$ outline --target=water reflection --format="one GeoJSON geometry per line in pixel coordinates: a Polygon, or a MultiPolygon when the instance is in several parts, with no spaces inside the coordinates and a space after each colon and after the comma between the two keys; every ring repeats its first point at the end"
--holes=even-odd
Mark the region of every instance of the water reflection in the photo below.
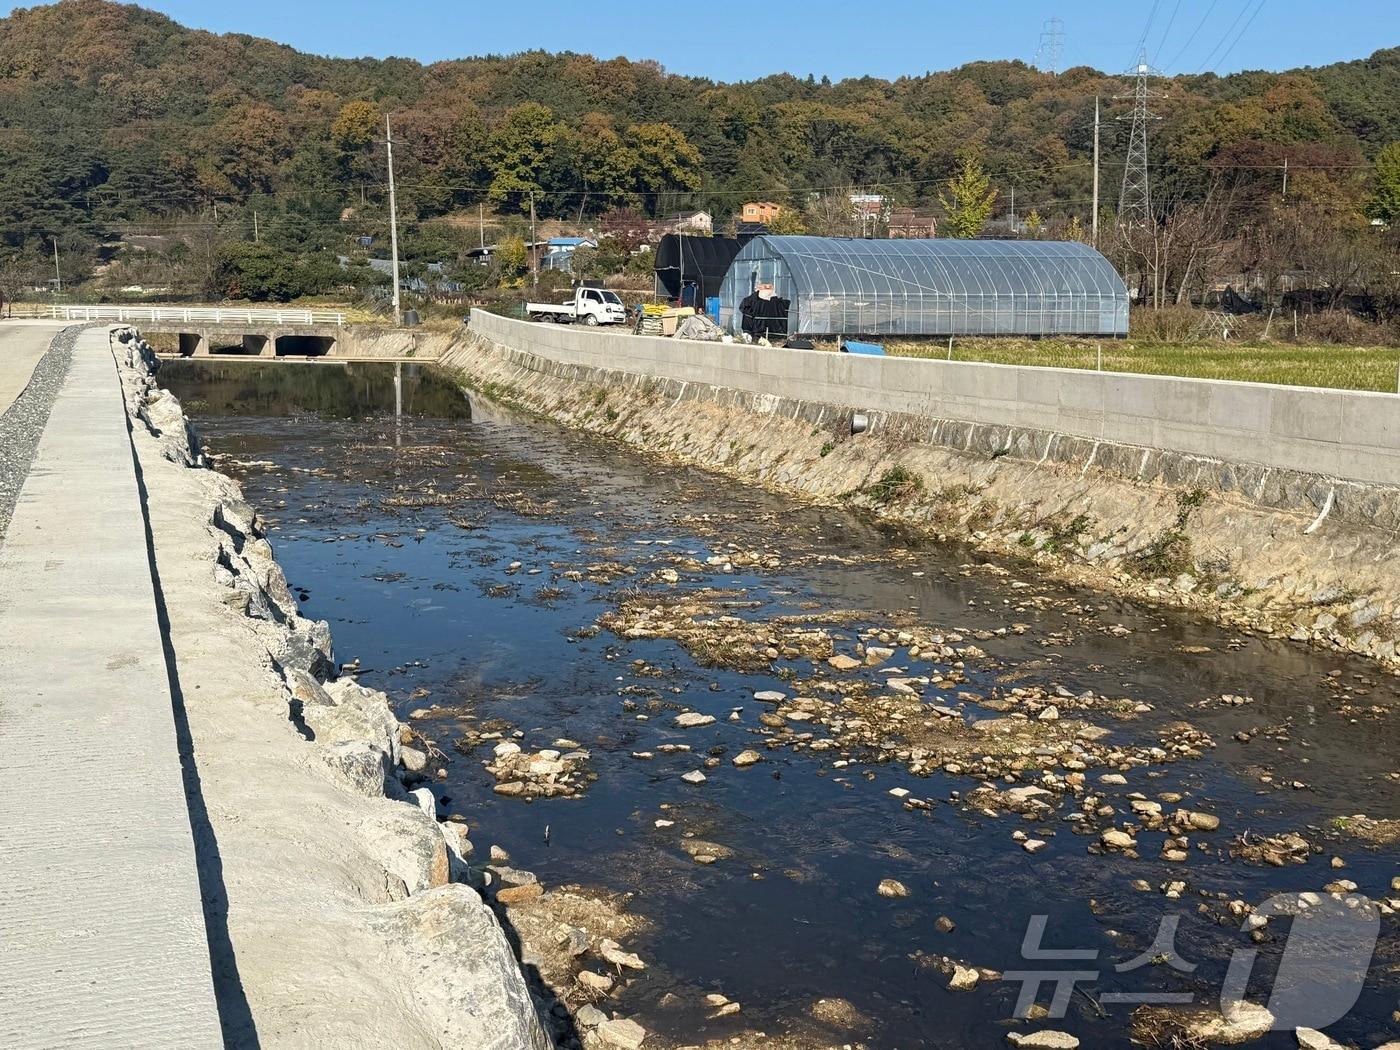
{"type": "Polygon", "coordinates": [[[311,414],[331,419],[359,420],[396,413],[396,368],[402,377],[402,412],[421,418],[470,420],[470,401],[455,384],[427,365],[341,362],[248,363],[165,361],[159,373],[160,382],[180,397],[188,415],[214,418],[232,416],[284,417],[311,414]]]}
{"type": "MultiPolygon", "coordinates": [[[[1325,827],[1338,812],[1397,813],[1400,741],[1375,712],[1394,708],[1396,687],[1363,663],[1220,630],[1175,614],[1045,585],[1027,565],[996,569],[964,548],[923,544],[830,509],[805,507],[692,470],[673,468],[488,406],[472,415],[453,386],[430,372],[404,373],[405,419],[396,427],[391,366],[181,365],[163,372],[211,445],[275,528],[273,542],[291,583],[308,595],[306,613],[331,620],[341,658],[360,657],[368,683],[390,690],[407,712],[436,702],[461,713],[420,722],[450,757],[438,800],[468,820],[480,849],[497,842],[550,886],[576,882],[625,892],[655,927],[640,949],[647,974],[609,1005],[684,1043],[727,1037],[747,1029],[785,1030],[820,998],[848,999],[869,1025],[828,1040],[877,1048],[1002,1046],[1016,987],[987,983],[975,993],[954,993],[931,960],[943,955],[1001,971],[1024,968],[1018,949],[1031,915],[1050,915],[1048,942],[1099,951],[1104,989],[1194,990],[1207,1000],[1240,936],[1238,920],[1217,923],[1218,894],[1255,902],[1281,889],[1318,889],[1333,877],[1324,856],[1298,868],[1245,867],[1228,855],[1233,836],[1325,827]],[[1116,740],[1150,739],[1174,720],[1191,720],[1219,743],[1201,759],[1131,772],[1127,787],[1094,789],[1124,820],[1136,789],[1150,799],[1170,792],[1223,817],[1219,835],[1199,838],[1187,863],[1165,864],[1145,833],[1142,859],[1092,855],[1063,812],[1033,822],[958,805],[977,781],[941,773],[916,778],[899,761],[834,765],[837,754],[779,749],[742,772],[728,758],[761,742],[754,692],[792,687],[776,676],[703,665],[671,640],[579,633],[680,556],[694,559],[682,586],[727,588],[754,605],[743,617],[771,617],[812,608],[852,610],[845,639],[900,612],[973,638],[986,653],[968,688],[1051,683],[1144,701],[1152,710],[1113,727],[1116,740]],[[581,799],[526,804],[493,796],[481,749],[453,746],[485,723],[522,731],[533,749],[565,737],[584,744],[598,778],[581,799]],[[1147,948],[1164,913],[1183,913],[1178,949],[1200,969],[1188,976],[1161,965],[1118,976],[1112,968],[1147,948]],[[771,552],[777,564],[725,572],[707,565],[711,555],[754,548],[771,552]],[[733,857],[699,866],[678,844],[682,832],[726,845],[733,857]],[[740,1016],[709,1022],[701,993],[718,991],[744,1004],[740,1016]],[[678,780],[714,750],[724,763],[699,787],[678,780]],[[676,730],[672,715],[684,707],[716,716],[705,730],[676,730]],[[909,812],[889,794],[893,788],[941,800],[933,810],[909,812]],[[890,902],[873,891],[887,876],[908,884],[911,897],[890,902]],[[1050,842],[1034,856],[1010,836],[1021,829],[1050,842]],[[1226,692],[1250,696],[1248,707],[1199,706],[1226,692]],[[1175,879],[1189,886],[1180,900],[1160,892],[1175,879]],[[1264,730],[1245,745],[1234,734],[1264,730]]],[[[1069,1018],[1055,1023],[1095,1046],[1126,1045],[1126,1011],[1103,1014],[1077,995],[1069,1018]]],[[[1359,1008],[1332,1033],[1370,1046],[1394,1007],[1380,967],[1359,1008]]],[[[1387,854],[1332,845],[1347,852],[1348,876],[1373,895],[1385,892],[1394,864],[1387,854]]],[[[1293,1046],[1282,1032],[1254,1045],[1293,1046]]]]}

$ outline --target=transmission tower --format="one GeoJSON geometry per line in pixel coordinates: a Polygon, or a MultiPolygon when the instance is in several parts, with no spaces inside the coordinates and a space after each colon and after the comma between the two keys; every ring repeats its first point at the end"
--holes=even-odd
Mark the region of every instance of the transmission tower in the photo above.
{"type": "Polygon", "coordinates": [[[1065,34],[1062,19],[1053,17],[1043,23],[1038,46],[1033,64],[1040,70],[1049,72],[1053,75],[1057,74],[1064,49],[1065,34]]]}
{"type": "Polygon", "coordinates": [[[1119,99],[1131,99],[1134,104],[1132,122],[1118,211],[1119,224],[1148,223],[1152,220],[1148,143],[1148,124],[1154,117],[1148,109],[1149,99],[1163,97],[1150,89],[1150,79],[1161,74],[1148,65],[1145,50],[1141,54],[1136,69],[1130,74],[1135,80],[1133,93],[1114,96],[1119,99]]]}

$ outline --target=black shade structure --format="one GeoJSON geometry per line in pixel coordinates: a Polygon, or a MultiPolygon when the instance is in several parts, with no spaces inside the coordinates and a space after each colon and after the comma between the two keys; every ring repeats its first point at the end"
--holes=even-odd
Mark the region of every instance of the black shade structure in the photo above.
{"type": "Polygon", "coordinates": [[[880,240],[769,235],[753,239],[738,252],[721,285],[721,325],[731,332],[740,331],[743,319],[738,305],[758,287],[771,286],[773,296],[791,301],[787,330],[791,335],[1064,335],[1127,336],[1130,299],[1126,286],[1106,257],[1080,242],[929,239],[880,240]]]}
{"type": "Polygon", "coordinates": [[[700,290],[700,299],[719,295],[720,286],[732,261],[740,250],[742,242],[738,239],[667,234],[661,238],[656,250],[654,265],[658,282],[672,300],[680,298],[684,282],[694,282],[700,290]]]}

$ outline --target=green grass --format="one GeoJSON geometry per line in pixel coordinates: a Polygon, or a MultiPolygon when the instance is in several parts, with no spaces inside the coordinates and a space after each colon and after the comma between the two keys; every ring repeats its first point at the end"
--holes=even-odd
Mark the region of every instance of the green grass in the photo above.
{"type": "MultiPolygon", "coordinates": [[[[1268,344],[1218,343],[1194,345],[1129,341],[1102,342],[1102,368],[1107,371],[1372,391],[1396,392],[1400,373],[1400,349],[1389,347],[1311,346],[1272,343],[1268,344]]],[[[1099,367],[1094,341],[1044,340],[954,340],[951,360],[958,361],[1089,369],[1099,367]]],[[[948,358],[947,342],[886,342],[885,350],[893,355],[938,359],[948,358]]]]}

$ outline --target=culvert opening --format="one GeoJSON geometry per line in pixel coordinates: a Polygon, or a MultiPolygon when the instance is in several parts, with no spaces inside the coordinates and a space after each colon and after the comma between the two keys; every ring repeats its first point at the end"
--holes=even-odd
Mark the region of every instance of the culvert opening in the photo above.
{"type": "Polygon", "coordinates": [[[250,355],[257,355],[261,350],[261,346],[266,344],[266,338],[250,337],[226,337],[211,338],[209,349],[211,355],[233,356],[250,355]]]}
{"type": "Polygon", "coordinates": [[[326,336],[288,335],[277,338],[275,352],[278,357],[287,356],[312,357],[325,356],[336,346],[334,337],[326,336]]]}

